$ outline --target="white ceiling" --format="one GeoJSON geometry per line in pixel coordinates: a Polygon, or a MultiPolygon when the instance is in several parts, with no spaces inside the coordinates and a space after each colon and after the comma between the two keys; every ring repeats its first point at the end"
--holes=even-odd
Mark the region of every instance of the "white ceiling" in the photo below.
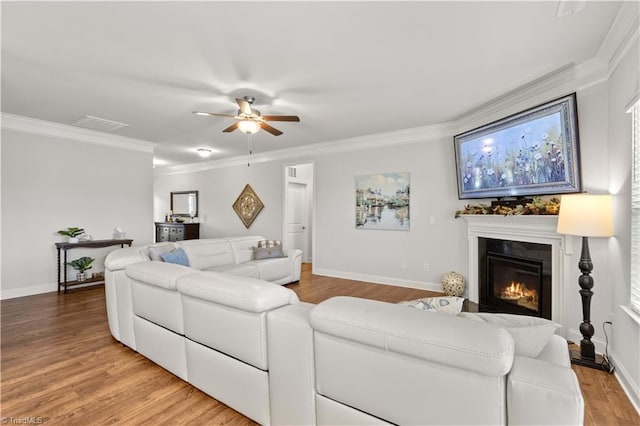
{"type": "Polygon", "coordinates": [[[253,137],[254,153],[446,122],[459,118],[470,110],[556,69],[594,59],[622,3],[618,2],[587,2],[583,11],[556,19],[557,1],[509,2],[64,2],[2,2],[2,111],[70,125],[87,114],[130,124],[115,134],[159,143],[154,156],[158,166],[203,162],[194,152],[199,146],[215,149],[212,159],[245,155],[248,137],[240,132],[220,133],[232,120],[194,115],[193,110],[236,113],[235,97],[256,96],[255,106],[264,114],[297,114],[301,123],[271,123],[285,133],[277,138],[263,131],[253,137]]]}

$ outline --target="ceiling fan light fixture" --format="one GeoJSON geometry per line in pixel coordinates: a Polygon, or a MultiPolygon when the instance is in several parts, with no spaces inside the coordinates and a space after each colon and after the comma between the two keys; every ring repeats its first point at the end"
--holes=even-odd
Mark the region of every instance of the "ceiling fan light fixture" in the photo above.
{"type": "Polygon", "coordinates": [[[203,158],[207,158],[212,154],[212,150],[207,148],[198,148],[197,151],[198,155],[203,158]]]}
{"type": "Polygon", "coordinates": [[[238,129],[244,133],[247,134],[253,134],[257,133],[260,129],[261,127],[259,123],[257,121],[253,120],[246,120],[246,119],[238,122],[238,129]]]}

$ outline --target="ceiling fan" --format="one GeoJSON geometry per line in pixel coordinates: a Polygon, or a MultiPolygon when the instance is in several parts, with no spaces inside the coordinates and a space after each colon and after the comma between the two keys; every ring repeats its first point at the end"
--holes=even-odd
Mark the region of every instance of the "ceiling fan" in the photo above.
{"type": "Polygon", "coordinates": [[[247,134],[256,134],[261,128],[275,136],[279,136],[283,133],[266,122],[269,121],[279,121],[300,122],[299,116],[287,115],[263,115],[256,109],[251,106],[255,99],[253,96],[245,96],[242,99],[236,98],[239,109],[236,115],[218,113],[203,112],[193,111],[194,114],[206,116],[218,116],[237,119],[238,121],[230,126],[221,131],[226,132],[231,132],[237,129],[247,134]]]}

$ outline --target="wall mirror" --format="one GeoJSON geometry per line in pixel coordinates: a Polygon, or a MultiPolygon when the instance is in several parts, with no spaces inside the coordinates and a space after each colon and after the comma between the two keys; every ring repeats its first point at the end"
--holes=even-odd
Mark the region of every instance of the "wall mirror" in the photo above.
{"type": "Polygon", "coordinates": [[[198,193],[197,189],[192,191],[175,191],[170,193],[171,202],[170,203],[173,216],[188,217],[192,215],[194,216],[198,216],[198,193]]]}

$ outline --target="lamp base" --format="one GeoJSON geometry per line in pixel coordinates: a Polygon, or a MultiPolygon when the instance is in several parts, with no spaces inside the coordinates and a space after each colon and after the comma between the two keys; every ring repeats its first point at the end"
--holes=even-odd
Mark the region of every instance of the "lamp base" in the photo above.
{"type": "Polygon", "coordinates": [[[595,361],[590,359],[584,358],[583,359],[580,353],[580,350],[569,350],[570,354],[570,360],[572,364],[574,364],[587,367],[604,371],[611,373],[613,372],[613,366],[606,361],[601,355],[597,354],[595,356],[595,361]]]}

